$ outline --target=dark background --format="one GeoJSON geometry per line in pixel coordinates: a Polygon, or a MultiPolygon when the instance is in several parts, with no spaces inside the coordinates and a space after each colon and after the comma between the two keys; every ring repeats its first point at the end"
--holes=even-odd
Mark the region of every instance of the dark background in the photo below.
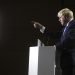
{"type": "MultiPolygon", "coordinates": [[[[26,1],[20,0],[17,0],[13,1],[4,1],[0,2],[0,75],[28,75],[28,68],[29,52],[29,47],[32,46],[36,46],[37,44],[37,39],[35,33],[35,31],[31,22],[32,20],[40,22],[42,24],[48,28],[49,28],[50,31],[56,32],[59,27],[60,27],[60,23],[58,22],[57,13],[59,10],[65,7],[67,7],[71,9],[71,10],[75,12],[74,3],[75,5],[74,0],[44,0],[46,1],[40,0],[36,0],[32,1],[34,0],[28,1],[28,0],[26,1]]],[[[53,43],[53,39],[50,44],[51,46],[53,43]]]]}

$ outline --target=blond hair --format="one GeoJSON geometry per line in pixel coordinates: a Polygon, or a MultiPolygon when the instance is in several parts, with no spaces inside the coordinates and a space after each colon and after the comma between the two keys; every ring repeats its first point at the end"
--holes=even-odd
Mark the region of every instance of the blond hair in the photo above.
{"type": "Polygon", "coordinates": [[[63,9],[59,11],[57,16],[59,17],[63,15],[63,16],[68,18],[69,19],[74,19],[73,13],[70,9],[66,8],[63,9]]]}

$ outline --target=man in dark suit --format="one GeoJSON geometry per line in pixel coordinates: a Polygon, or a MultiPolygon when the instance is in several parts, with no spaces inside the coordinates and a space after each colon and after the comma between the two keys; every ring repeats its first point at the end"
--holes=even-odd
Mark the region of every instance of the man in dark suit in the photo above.
{"type": "MultiPolygon", "coordinates": [[[[57,15],[62,26],[65,26],[63,30],[62,29],[62,33],[60,39],[56,44],[56,49],[61,52],[60,60],[60,64],[62,71],[62,75],[75,75],[75,22],[74,18],[73,13],[70,9],[66,8],[63,9],[58,12],[58,15],[57,15]]],[[[49,33],[46,28],[47,27],[45,27],[39,23],[38,22],[34,22],[34,27],[40,29],[40,32],[44,35],[52,36],[50,35],[53,33],[49,33]]]]}

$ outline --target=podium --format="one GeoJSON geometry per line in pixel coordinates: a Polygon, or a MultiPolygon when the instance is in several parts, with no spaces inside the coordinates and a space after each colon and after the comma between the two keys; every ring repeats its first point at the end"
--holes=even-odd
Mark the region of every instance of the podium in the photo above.
{"type": "Polygon", "coordinates": [[[54,46],[43,46],[45,47],[40,46],[36,46],[34,47],[29,47],[29,62],[28,75],[55,75],[55,55],[56,47],[54,46]]]}

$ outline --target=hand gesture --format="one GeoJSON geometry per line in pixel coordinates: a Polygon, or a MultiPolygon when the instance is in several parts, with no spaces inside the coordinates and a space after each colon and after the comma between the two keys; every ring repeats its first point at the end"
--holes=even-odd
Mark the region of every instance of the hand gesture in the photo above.
{"type": "Polygon", "coordinates": [[[38,22],[32,21],[33,23],[34,28],[41,29],[42,29],[43,25],[38,22]]]}

